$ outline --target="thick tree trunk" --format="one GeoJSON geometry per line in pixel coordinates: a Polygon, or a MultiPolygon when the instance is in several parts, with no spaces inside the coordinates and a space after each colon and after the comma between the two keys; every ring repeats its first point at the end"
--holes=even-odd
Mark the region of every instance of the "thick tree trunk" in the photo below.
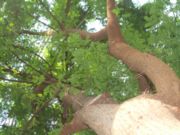
{"type": "Polygon", "coordinates": [[[80,93],[80,94],[73,96],[75,95],[66,95],[63,100],[64,108],[65,109],[64,114],[66,115],[67,111],[66,113],[67,108],[72,107],[75,112],[76,110],[76,112],[72,121],[70,122],[72,123],[65,124],[60,134],[61,135],[68,135],[72,133],[74,133],[87,128],[89,127],[88,124],[87,125],[84,121],[83,122],[79,116],[80,110],[85,107],[90,106],[97,104],[117,104],[117,102],[112,99],[108,93],[104,93],[96,97],[90,96],[92,97],[87,97],[82,94],[84,93],[80,93]]]}
{"type": "Polygon", "coordinates": [[[101,104],[85,107],[76,114],[81,121],[82,121],[95,131],[98,135],[153,135],[180,135],[180,122],[175,116],[169,109],[169,106],[166,105],[157,100],[151,99],[144,96],[140,96],[142,97],[135,98],[126,102],[121,105],[109,104],[101,104]]]}
{"type": "MultiPolygon", "coordinates": [[[[66,135],[83,129],[89,127],[95,131],[99,135],[165,135],[180,135],[180,80],[167,64],[163,63],[162,61],[155,57],[149,54],[141,52],[131,47],[126,43],[124,42],[119,29],[119,25],[115,16],[112,11],[115,7],[115,2],[112,0],[107,0],[107,11],[108,23],[106,31],[108,36],[109,46],[109,50],[110,54],[116,58],[121,60],[132,70],[143,75],[147,76],[150,81],[154,84],[158,94],[153,95],[143,94],[140,96],[127,101],[121,105],[115,104],[105,100],[106,98],[106,96],[100,96],[100,98],[95,98],[96,100],[88,98],[88,103],[83,101],[87,98],[79,98],[78,102],[83,106],[77,108],[73,107],[77,111],[71,124],[66,125],[62,131],[60,135],[66,135]],[[65,132],[69,129],[73,129],[74,125],[76,125],[76,130],[65,132]],[[78,128],[77,124],[78,119],[80,122],[78,128]],[[107,102],[102,102],[104,100],[107,102]]],[[[141,78],[142,85],[143,89],[149,88],[146,82],[145,78],[141,78]]],[[[70,102],[66,102],[73,105],[75,102],[75,98],[71,98],[70,102]]]]}
{"type": "Polygon", "coordinates": [[[120,135],[118,134],[125,135],[180,135],[180,111],[178,107],[174,107],[167,105],[156,99],[150,98],[146,95],[142,95],[138,97],[132,99],[120,105],[111,99],[107,94],[103,94],[99,96],[95,97],[86,97],[80,94],[81,95],[69,95],[65,96],[64,101],[67,105],[72,105],[73,109],[77,111],[74,116],[74,118],[71,123],[65,125],[60,135],[67,135],[71,133],[77,132],[83,129],[90,128],[94,130],[98,135],[120,135]]]}

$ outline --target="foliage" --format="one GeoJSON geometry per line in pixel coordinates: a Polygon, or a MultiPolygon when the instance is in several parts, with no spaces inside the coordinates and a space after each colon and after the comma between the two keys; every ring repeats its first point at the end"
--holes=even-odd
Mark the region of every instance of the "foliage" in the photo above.
{"type": "MultiPolygon", "coordinates": [[[[95,19],[99,20],[102,24],[106,24],[106,12],[105,1],[100,2],[96,0],[17,0],[1,0],[0,5],[0,82],[0,135],[45,135],[57,135],[62,127],[62,111],[61,100],[65,92],[75,93],[83,90],[88,95],[97,95],[107,90],[117,101],[123,101],[138,94],[138,86],[135,78],[133,74],[123,63],[112,58],[108,53],[107,43],[103,41],[97,42],[81,39],[77,33],[73,33],[68,35],[63,35],[62,28],[87,29],[86,23],[95,19]],[[48,85],[44,90],[44,93],[37,94],[33,91],[46,80],[48,75],[52,75],[57,81],[48,85]],[[56,32],[53,36],[43,36],[39,34],[23,34],[22,30],[28,30],[36,33],[44,31],[53,30],[56,32]],[[55,95],[57,90],[60,90],[59,96],[55,95]]],[[[180,18],[179,14],[180,4],[173,4],[167,0],[160,0],[145,4],[141,7],[137,7],[131,0],[128,1],[118,0],[118,8],[114,11],[118,16],[124,37],[127,42],[134,47],[142,51],[152,53],[170,65],[174,69],[178,76],[180,76],[180,45],[180,18]]],[[[95,134],[88,130],[75,134],[78,135],[86,135],[95,134]]]]}

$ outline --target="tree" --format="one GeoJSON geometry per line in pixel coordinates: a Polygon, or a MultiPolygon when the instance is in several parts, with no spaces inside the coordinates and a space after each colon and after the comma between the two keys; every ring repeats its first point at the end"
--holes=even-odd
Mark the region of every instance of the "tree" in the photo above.
{"type": "MultiPolygon", "coordinates": [[[[47,134],[51,135],[56,134],[66,135],[70,133],[74,133],[88,128],[100,135],[118,135],[140,134],[144,135],[151,134],[157,135],[161,134],[176,135],[180,134],[180,82],[178,77],[180,74],[178,61],[179,57],[178,34],[179,36],[179,19],[178,12],[179,6],[178,1],[175,5],[168,1],[156,1],[146,4],[141,7],[136,7],[131,0],[118,2],[116,7],[113,0],[109,0],[99,3],[98,1],[60,0],[53,1],[39,0],[18,0],[15,2],[12,0],[2,1],[1,8],[0,28],[1,52],[0,84],[1,94],[1,134],[20,134],[24,135],[29,134],[47,134]],[[98,19],[101,23],[105,25],[103,29],[97,32],[88,32],[86,29],[86,23],[93,19],[98,19]],[[107,12],[107,25],[106,22],[106,17],[105,8],[107,12]],[[148,53],[153,51],[153,55],[148,53]],[[109,52],[114,58],[110,57],[109,52]],[[174,71],[169,66],[173,67],[174,71]]],[[[78,134],[93,134],[89,130],[78,134]]]]}

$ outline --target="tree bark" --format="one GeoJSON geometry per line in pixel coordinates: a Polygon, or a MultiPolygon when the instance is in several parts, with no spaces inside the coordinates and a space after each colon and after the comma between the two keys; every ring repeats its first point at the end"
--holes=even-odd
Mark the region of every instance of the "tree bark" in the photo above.
{"type": "Polygon", "coordinates": [[[98,135],[119,135],[121,132],[121,135],[180,135],[180,115],[179,111],[180,111],[178,107],[174,107],[167,105],[156,99],[149,98],[147,95],[142,95],[138,97],[131,99],[120,105],[115,102],[105,93],[101,95],[96,97],[86,97],[81,94],[73,96],[74,95],[69,95],[65,96],[64,101],[67,106],[72,105],[74,110],[77,111],[74,116],[73,120],[69,124],[65,124],[65,125],[60,134],[61,135],[66,135],[80,131],[84,129],[89,128],[93,129],[98,135]]]}
{"type": "Polygon", "coordinates": [[[78,112],[83,109],[82,108],[93,105],[98,104],[117,104],[117,102],[112,99],[108,93],[104,93],[98,96],[94,97],[95,96],[87,97],[82,93],[78,93],[80,94],[74,96],[69,94],[65,96],[63,100],[64,110],[64,114],[67,115],[67,114],[66,110],[70,107],[72,107],[75,112],[76,112],[74,116],[72,121],[69,123],[64,125],[64,126],[60,134],[61,135],[69,135],[69,134],[77,132],[82,130],[88,128],[88,124],[87,124],[83,121],[81,119],[78,115],[78,112]]]}
{"type": "MultiPolygon", "coordinates": [[[[179,79],[169,66],[157,58],[149,54],[141,52],[129,46],[123,39],[119,29],[119,25],[115,15],[112,11],[115,7],[115,3],[114,0],[107,0],[107,11],[108,23],[106,31],[107,31],[109,46],[109,50],[110,54],[116,58],[121,60],[132,70],[143,75],[147,76],[154,85],[158,93],[154,95],[147,94],[143,94],[139,96],[125,102],[121,105],[107,102],[104,103],[97,100],[99,102],[90,102],[94,99],[89,99],[90,104],[86,104],[81,98],[77,101],[83,105],[77,108],[73,107],[77,112],[75,113],[74,118],[76,121],[79,120],[81,125],[78,131],[85,128],[82,126],[89,127],[95,131],[99,135],[161,135],[180,135],[180,81],[179,79]]],[[[142,89],[147,89],[148,85],[145,78],[140,78],[142,89]]],[[[65,127],[69,127],[70,130],[73,125],[71,122],[70,126],[66,125],[63,129],[61,135],[67,135],[63,133],[64,129],[69,130],[65,127]]],[[[75,102],[75,98],[71,98],[68,103],[73,105],[75,102]]],[[[104,100],[107,98],[99,98],[104,100]]]]}
{"type": "Polygon", "coordinates": [[[143,53],[131,47],[126,43],[124,42],[120,32],[119,29],[119,25],[116,18],[115,13],[114,15],[112,11],[115,7],[115,2],[112,0],[107,0],[107,10],[108,24],[107,28],[109,45],[109,51],[111,55],[118,59],[120,59],[132,70],[146,75],[153,83],[158,93],[157,96],[166,103],[173,105],[180,106],[180,81],[179,79],[169,66],[157,58],[149,54],[145,53],[143,53]]]}
{"type": "Polygon", "coordinates": [[[153,135],[179,135],[180,133],[180,122],[172,111],[170,111],[169,106],[168,106],[157,100],[148,98],[145,96],[141,96],[130,100],[126,102],[121,105],[113,104],[101,104],[93,105],[86,107],[85,107],[76,114],[81,121],[82,121],[95,131],[98,135],[153,135]]]}

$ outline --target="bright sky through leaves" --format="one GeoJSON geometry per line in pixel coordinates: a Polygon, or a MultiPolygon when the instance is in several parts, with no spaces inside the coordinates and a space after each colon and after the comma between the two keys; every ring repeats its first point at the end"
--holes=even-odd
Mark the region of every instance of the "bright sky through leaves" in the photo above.
{"type": "MultiPolygon", "coordinates": [[[[100,21],[96,20],[94,21],[90,21],[92,22],[87,23],[87,29],[91,31],[98,31],[103,28],[103,27],[100,21]]],[[[137,6],[141,6],[145,4],[146,3],[154,1],[152,0],[133,0],[133,1],[137,6]]],[[[172,4],[173,3],[176,3],[177,0],[170,0],[172,4]]]]}

